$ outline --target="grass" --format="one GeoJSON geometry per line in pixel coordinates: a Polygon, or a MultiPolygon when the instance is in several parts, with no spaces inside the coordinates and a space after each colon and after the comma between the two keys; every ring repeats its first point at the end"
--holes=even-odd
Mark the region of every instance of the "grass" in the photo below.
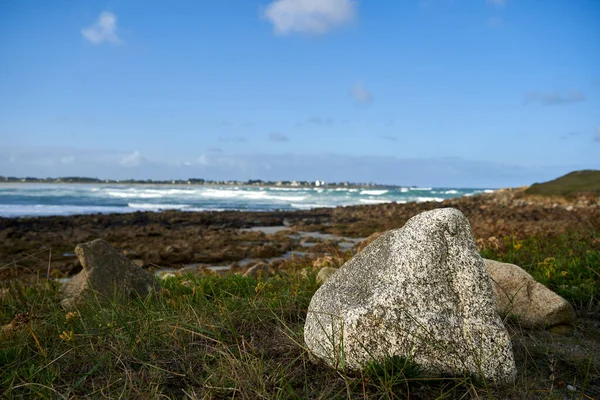
{"type": "Polygon", "coordinates": [[[572,172],[551,181],[540,183],[536,183],[530,186],[524,193],[534,195],[559,196],[569,196],[581,193],[591,193],[600,194],[600,170],[582,170],[572,172]]]}
{"type": "Polygon", "coordinates": [[[495,249],[484,249],[481,253],[483,257],[519,265],[532,275],[535,279],[571,302],[576,310],[583,311],[597,312],[600,308],[600,235],[593,231],[588,232],[574,232],[558,235],[548,236],[543,238],[532,237],[521,240],[516,240],[511,237],[504,238],[502,245],[495,249]]]}
{"type": "MultiPolygon", "coordinates": [[[[521,330],[517,324],[509,324],[520,376],[514,387],[496,388],[470,376],[438,379],[422,379],[418,367],[399,357],[371,365],[361,373],[339,372],[313,361],[303,342],[303,324],[311,297],[318,287],[310,259],[296,259],[276,275],[263,279],[244,278],[236,274],[174,277],[164,281],[162,291],[155,296],[107,305],[94,298],[77,310],[67,311],[58,307],[58,283],[51,281],[41,281],[30,287],[14,284],[3,292],[0,310],[0,325],[11,323],[13,327],[0,338],[0,398],[7,398],[181,398],[300,399],[425,398],[593,398],[600,383],[600,364],[593,354],[576,357],[560,351],[566,346],[577,346],[584,350],[600,344],[600,340],[584,322],[567,335],[521,330]]],[[[595,232],[541,238],[532,238],[517,242],[507,237],[499,248],[482,250],[482,256],[521,265],[539,280],[570,300],[584,321],[598,321],[600,304],[598,300],[600,253],[600,243],[595,232]]],[[[347,259],[352,254],[337,254],[347,259]]]]}

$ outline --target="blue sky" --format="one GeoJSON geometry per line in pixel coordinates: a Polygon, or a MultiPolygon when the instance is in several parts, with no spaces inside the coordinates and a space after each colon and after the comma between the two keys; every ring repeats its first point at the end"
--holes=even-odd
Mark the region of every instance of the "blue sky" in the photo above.
{"type": "Polygon", "coordinates": [[[523,185],[552,178],[575,169],[600,169],[600,4],[597,0],[428,0],[372,1],[333,0],[195,1],[158,2],[138,1],[21,1],[0,2],[0,175],[41,176],[83,175],[104,178],[313,179],[363,181],[417,185],[497,187],[523,185]]]}

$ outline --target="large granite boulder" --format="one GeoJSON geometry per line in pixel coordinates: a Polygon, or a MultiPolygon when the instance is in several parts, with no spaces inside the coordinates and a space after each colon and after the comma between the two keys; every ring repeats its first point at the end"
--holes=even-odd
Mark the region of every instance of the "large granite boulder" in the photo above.
{"type": "Polygon", "coordinates": [[[70,307],[87,298],[88,293],[95,291],[100,300],[121,298],[125,299],[134,294],[145,296],[157,289],[158,284],[154,275],[142,269],[133,262],[125,257],[104,240],[97,239],[90,242],[80,244],[75,248],[75,252],[82,266],[83,270],[62,286],[61,290],[64,297],[61,303],[64,307],[70,307]]]}
{"type": "Polygon", "coordinates": [[[304,331],[305,342],[313,354],[335,368],[360,370],[373,361],[381,362],[392,356],[400,356],[419,364],[426,376],[461,376],[465,374],[474,374],[496,384],[512,383],[517,375],[510,338],[495,309],[490,278],[485,269],[483,260],[478,254],[468,221],[457,209],[445,208],[422,213],[410,219],[404,227],[387,232],[350,260],[318,289],[310,303],[304,331]]]}
{"type": "Polygon", "coordinates": [[[515,317],[521,326],[529,329],[542,328],[565,324],[571,324],[577,319],[572,306],[563,298],[536,281],[531,275],[517,265],[485,259],[485,266],[493,281],[493,290],[498,312],[502,317],[509,316],[515,317]]]}

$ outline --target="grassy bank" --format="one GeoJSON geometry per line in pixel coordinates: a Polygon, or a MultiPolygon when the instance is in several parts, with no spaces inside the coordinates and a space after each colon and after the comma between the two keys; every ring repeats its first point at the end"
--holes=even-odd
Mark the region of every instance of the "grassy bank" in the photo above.
{"type": "Polygon", "coordinates": [[[550,181],[542,183],[535,183],[528,188],[524,193],[532,195],[555,196],[573,196],[584,193],[596,194],[600,194],[600,170],[582,170],[580,171],[575,171],[550,181]]]}
{"type": "Polygon", "coordinates": [[[274,276],[258,280],[237,275],[169,278],[156,297],[140,298],[126,305],[115,303],[103,306],[97,298],[72,313],[58,307],[58,283],[44,280],[28,288],[14,284],[2,293],[0,324],[11,324],[0,341],[0,398],[70,398],[83,396],[121,398],[327,398],[465,398],[593,398],[600,394],[600,362],[592,350],[600,348],[600,335],[597,330],[600,313],[600,243],[598,231],[516,241],[508,237],[483,247],[482,256],[521,265],[537,279],[569,300],[581,318],[577,327],[560,333],[524,331],[515,322],[506,321],[513,340],[519,376],[514,387],[499,389],[471,377],[436,379],[423,379],[411,363],[400,359],[385,365],[375,365],[364,373],[341,373],[311,361],[302,339],[302,328],[310,298],[318,287],[310,260],[296,260],[274,276]]]}

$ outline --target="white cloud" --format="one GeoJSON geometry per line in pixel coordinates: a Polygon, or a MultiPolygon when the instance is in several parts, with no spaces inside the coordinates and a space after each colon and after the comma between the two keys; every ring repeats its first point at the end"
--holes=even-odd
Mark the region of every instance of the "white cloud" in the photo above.
{"type": "Polygon", "coordinates": [[[280,133],[270,133],[269,136],[269,140],[275,142],[285,142],[289,141],[289,138],[286,136],[280,133]]]}
{"type": "Polygon", "coordinates": [[[195,164],[198,165],[206,166],[210,165],[210,163],[207,155],[203,154],[196,159],[195,164]]]}
{"type": "Polygon", "coordinates": [[[132,153],[124,156],[120,159],[120,164],[124,166],[130,167],[134,167],[140,165],[143,161],[144,160],[141,154],[140,154],[137,150],[132,153]]]}
{"type": "MultiPolygon", "coordinates": [[[[192,176],[220,180],[229,179],[242,180],[253,179],[276,180],[306,180],[323,179],[330,182],[350,181],[361,182],[375,181],[382,183],[447,187],[505,187],[522,186],[533,182],[546,181],[574,170],[600,168],[600,164],[596,160],[572,164],[531,166],[450,158],[403,158],[379,155],[367,156],[354,156],[331,153],[317,154],[297,154],[280,152],[276,154],[208,154],[192,160],[173,162],[149,160],[130,152],[131,158],[138,158],[142,164],[136,168],[120,165],[125,153],[114,151],[68,148],[53,148],[39,147],[9,148],[0,145],[0,175],[11,176],[31,176],[44,177],[81,176],[117,179],[186,179],[192,176]],[[75,154],[75,162],[67,165],[60,162],[62,157],[68,157],[75,154]]],[[[600,126],[596,125],[593,135],[599,135],[600,126]]]]}
{"type": "Polygon", "coordinates": [[[81,30],[82,35],[93,44],[100,44],[104,42],[109,42],[115,44],[121,43],[121,39],[118,37],[116,32],[117,28],[117,19],[115,15],[109,12],[104,11],[100,15],[95,23],[89,27],[81,30]]]}
{"type": "Polygon", "coordinates": [[[486,0],[487,4],[500,7],[504,7],[506,5],[506,1],[508,0],[486,0]]]}
{"type": "Polygon", "coordinates": [[[561,105],[582,102],[586,100],[586,95],[579,91],[572,91],[567,93],[549,92],[530,92],[525,95],[525,103],[538,102],[543,105],[561,105]]]}
{"type": "Polygon", "coordinates": [[[228,136],[221,136],[217,139],[221,142],[239,142],[237,143],[246,142],[247,140],[247,139],[243,137],[237,136],[232,136],[234,137],[228,136]]]}
{"type": "Polygon", "coordinates": [[[600,126],[596,128],[596,131],[594,137],[594,141],[599,142],[600,142],[600,126]]]}
{"type": "Polygon", "coordinates": [[[268,19],[274,26],[274,32],[279,35],[285,35],[296,32],[306,34],[323,34],[333,29],[344,25],[354,20],[356,13],[356,8],[357,2],[353,0],[276,0],[268,5],[264,12],[264,17],[268,19]]]}
{"type": "Polygon", "coordinates": [[[330,117],[324,117],[314,116],[307,119],[307,122],[311,123],[315,125],[324,126],[333,124],[333,119],[330,117]]]}
{"type": "Polygon", "coordinates": [[[373,97],[371,93],[367,91],[362,82],[358,82],[358,83],[354,85],[351,91],[352,96],[357,102],[362,103],[369,103],[373,101],[373,97]]]}

